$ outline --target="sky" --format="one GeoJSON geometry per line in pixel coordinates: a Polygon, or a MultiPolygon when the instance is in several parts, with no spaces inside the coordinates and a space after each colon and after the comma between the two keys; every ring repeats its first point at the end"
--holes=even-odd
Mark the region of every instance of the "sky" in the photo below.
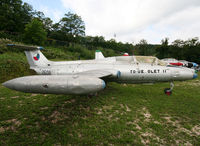
{"type": "Polygon", "coordinates": [[[123,42],[127,42],[137,44],[141,39],[145,39],[149,43],[153,44],[157,44],[161,42],[161,40],[167,37],[171,43],[173,41],[176,39],[181,39],[186,40],[190,38],[196,37],[200,37],[200,0],[22,0],[33,6],[33,9],[40,11],[44,13],[46,17],[50,17],[54,22],[58,22],[64,15],[66,13],[70,11],[80,16],[85,23],[86,31],[86,35],[93,36],[103,36],[106,40],[113,39],[123,42]]]}

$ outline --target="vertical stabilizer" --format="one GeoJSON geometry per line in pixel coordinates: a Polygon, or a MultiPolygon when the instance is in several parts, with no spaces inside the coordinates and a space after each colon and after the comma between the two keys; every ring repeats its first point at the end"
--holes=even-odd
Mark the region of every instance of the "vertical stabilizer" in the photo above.
{"type": "Polygon", "coordinates": [[[104,59],[105,58],[100,50],[96,50],[95,55],[95,60],[104,59]]]}
{"type": "Polygon", "coordinates": [[[48,66],[49,61],[47,59],[42,53],[40,50],[33,50],[31,51],[25,51],[26,56],[29,64],[30,65],[30,69],[31,68],[38,66],[48,66]]]}

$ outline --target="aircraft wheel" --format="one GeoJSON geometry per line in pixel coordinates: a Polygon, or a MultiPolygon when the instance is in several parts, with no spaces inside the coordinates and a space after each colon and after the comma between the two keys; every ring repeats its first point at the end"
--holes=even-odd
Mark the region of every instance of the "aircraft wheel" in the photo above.
{"type": "Polygon", "coordinates": [[[165,94],[169,96],[172,94],[172,90],[169,88],[165,88],[164,91],[165,94]]]}
{"type": "Polygon", "coordinates": [[[96,92],[94,93],[92,93],[88,94],[89,99],[90,98],[99,96],[98,95],[98,93],[96,92]]]}

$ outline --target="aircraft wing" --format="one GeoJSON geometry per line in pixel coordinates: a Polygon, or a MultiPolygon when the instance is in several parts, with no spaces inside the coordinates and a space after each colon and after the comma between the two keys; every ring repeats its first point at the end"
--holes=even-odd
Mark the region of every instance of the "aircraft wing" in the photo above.
{"type": "Polygon", "coordinates": [[[96,77],[100,78],[112,76],[115,76],[119,74],[119,71],[113,70],[89,70],[91,71],[87,71],[76,73],[76,75],[80,75],[85,76],[83,75],[88,76],[96,77]]]}

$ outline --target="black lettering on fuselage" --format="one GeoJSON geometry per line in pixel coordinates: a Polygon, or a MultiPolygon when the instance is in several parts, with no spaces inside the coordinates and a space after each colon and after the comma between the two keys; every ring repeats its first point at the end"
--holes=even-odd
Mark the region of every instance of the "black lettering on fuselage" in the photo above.
{"type": "Polygon", "coordinates": [[[164,68],[163,73],[166,73],[168,71],[165,69],[164,68]]]}
{"type": "Polygon", "coordinates": [[[139,74],[144,73],[144,70],[130,70],[131,75],[132,74],[139,73],[139,74]]]}
{"type": "Polygon", "coordinates": [[[153,70],[149,70],[146,72],[151,73],[160,73],[160,70],[159,69],[155,69],[153,70]]]}
{"type": "Polygon", "coordinates": [[[158,69],[151,69],[147,70],[146,71],[144,70],[130,70],[130,73],[133,74],[137,73],[140,74],[144,73],[153,74],[165,73],[168,71],[166,69],[162,70],[158,69]]]}

